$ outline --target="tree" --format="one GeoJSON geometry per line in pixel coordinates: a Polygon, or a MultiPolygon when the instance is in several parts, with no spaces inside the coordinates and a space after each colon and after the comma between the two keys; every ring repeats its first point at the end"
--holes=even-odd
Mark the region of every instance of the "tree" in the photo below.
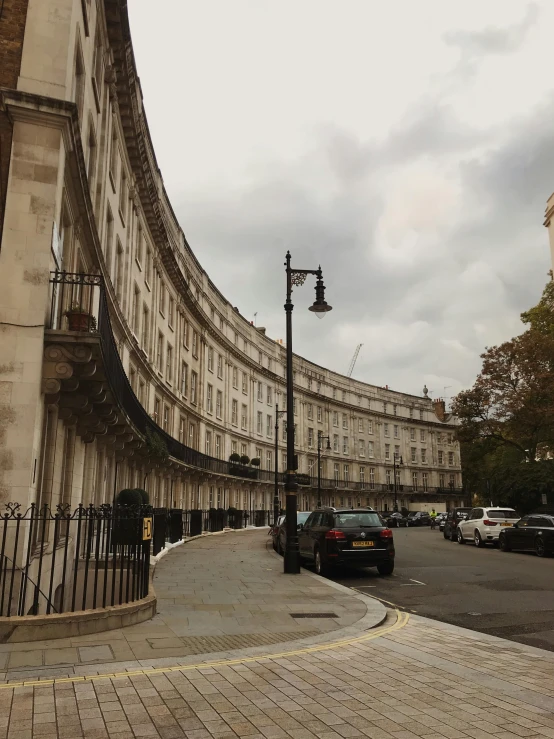
{"type": "Polygon", "coordinates": [[[524,324],[528,325],[534,330],[544,335],[554,338],[554,283],[552,269],[549,273],[551,279],[545,287],[539,303],[529,310],[521,314],[521,319],[524,324]]]}
{"type": "Polygon", "coordinates": [[[489,451],[501,446],[509,446],[519,451],[520,458],[534,460],[539,446],[554,443],[554,335],[532,327],[521,335],[497,347],[489,348],[482,356],[484,365],[472,389],[459,393],[454,400],[453,411],[460,419],[459,440],[469,443],[487,442],[489,451]]]}

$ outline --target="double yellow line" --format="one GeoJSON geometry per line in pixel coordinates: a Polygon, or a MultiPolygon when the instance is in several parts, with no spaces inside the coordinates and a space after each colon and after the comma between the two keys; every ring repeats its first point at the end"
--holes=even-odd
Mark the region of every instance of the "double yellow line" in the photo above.
{"type": "Polygon", "coordinates": [[[185,672],[195,670],[244,664],[304,655],[317,652],[328,651],[364,643],[387,635],[405,627],[409,620],[409,614],[395,609],[396,615],[396,622],[391,625],[373,630],[362,636],[279,653],[232,659],[198,663],[189,665],[180,665],[171,667],[149,668],[119,672],[62,678],[17,681],[0,684],[0,690],[10,689],[22,687],[44,686],[68,683],[80,683],[137,676],[161,675],[176,672],[185,672]]]}

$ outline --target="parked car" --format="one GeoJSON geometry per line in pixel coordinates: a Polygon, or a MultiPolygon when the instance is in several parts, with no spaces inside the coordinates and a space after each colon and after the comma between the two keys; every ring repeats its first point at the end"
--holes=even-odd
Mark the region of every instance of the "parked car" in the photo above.
{"type": "Polygon", "coordinates": [[[419,512],[411,512],[408,514],[407,523],[408,526],[417,526],[430,525],[430,516],[428,512],[417,511],[419,512]]]}
{"type": "Polygon", "coordinates": [[[385,522],[390,528],[401,527],[407,527],[408,524],[407,519],[402,513],[397,511],[398,512],[385,512],[381,514],[381,516],[385,522]]]}
{"type": "Polygon", "coordinates": [[[465,520],[471,511],[471,508],[465,508],[461,507],[453,509],[447,513],[447,517],[443,527],[443,535],[445,539],[449,539],[452,541],[456,541],[457,537],[457,528],[458,524],[461,520],[465,520]]]}
{"type": "MultiPolygon", "coordinates": [[[[279,554],[283,555],[286,547],[286,516],[284,515],[279,517],[281,519],[277,530],[274,534],[274,548],[279,554]]],[[[310,511],[304,512],[299,511],[297,514],[297,526],[300,531],[301,525],[305,523],[311,513],[310,511]]]]}
{"type": "Polygon", "coordinates": [[[457,537],[458,543],[463,544],[468,540],[473,540],[477,547],[484,547],[486,543],[497,544],[501,529],[512,527],[520,518],[514,509],[505,507],[476,507],[471,510],[467,518],[458,522],[457,533],[457,537]]]}
{"type": "Polygon", "coordinates": [[[542,557],[554,554],[554,515],[540,514],[531,514],[522,518],[511,526],[500,531],[499,544],[501,550],[507,552],[512,550],[529,551],[535,551],[538,557],[542,557]]]}
{"type": "Polygon", "coordinates": [[[446,513],[441,513],[437,518],[437,523],[439,527],[439,531],[443,531],[446,520],[448,514],[446,513]]]}
{"type": "Polygon", "coordinates": [[[275,525],[270,527],[268,534],[272,536],[272,541],[273,549],[277,552],[277,542],[280,525],[281,525],[285,517],[284,515],[279,515],[275,525]]]}
{"type": "Polygon", "coordinates": [[[377,512],[367,508],[336,508],[326,507],[317,510],[312,513],[301,528],[299,536],[300,555],[302,560],[314,563],[317,574],[324,574],[337,565],[349,565],[368,567],[376,567],[380,575],[391,575],[394,569],[394,558],[395,554],[392,530],[385,525],[377,512]]]}

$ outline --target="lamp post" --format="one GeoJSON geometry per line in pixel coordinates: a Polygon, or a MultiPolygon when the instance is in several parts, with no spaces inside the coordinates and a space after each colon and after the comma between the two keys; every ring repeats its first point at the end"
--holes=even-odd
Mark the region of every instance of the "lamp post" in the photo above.
{"type": "Polygon", "coordinates": [[[322,431],[318,431],[318,456],[317,460],[318,468],[317,472],[318,472],[317,478],[318,480],[318,498],[317,507],[320,508],[322,504],[321,501],[321,443],[323,440],[327,440],[327,444],[326,449],[329,450],[331,449],[330,440],[330,436],[324,436],[322,431]]]}
{"type": "Polygon", "coordinates": [[[275,423],[275,466],[274,493],[273,508],[274,516],[273,525],[276,526],[279,515],[280,507],[279,501],[278,478],[278,442],[279,420],[279,416],[286,414],[285,410],[280,411],[277,403],[276,405],[275,414],[276,412],[275,423]]]}
{"type": "Polygon", "coordinates": [[[285,265],[286,269],[287,289],[285,308],[286,316],[286,375],[287,397],[287,468],[285,478],[286,508],[286,545],[284,557],[284,574],[300,574],[300,561],[298,543],[297,520],[297,493],[296,470],[294,447],[294,412],[293,389],[292,319],[293,304],[291,298],[293,286],[299,286],[303,285],[308,274],[316,274],[316,298],[309,310],[315,313],[317,317],[321,318],[333,308],[325,302],[325,288],[323,283],[321,266],[316,270],[293,270],[290,265],[291,259],[290,251],[287,251],[285,265]]]}
{"type": "Polygon", "coordinates": [[[397,481],[396,470],[397,466],[402,465],[403,461],[401,456],[394,454],[393,457],[393,469],[394,491],[394,512],[398,512],[397,497],[397,481]]]}

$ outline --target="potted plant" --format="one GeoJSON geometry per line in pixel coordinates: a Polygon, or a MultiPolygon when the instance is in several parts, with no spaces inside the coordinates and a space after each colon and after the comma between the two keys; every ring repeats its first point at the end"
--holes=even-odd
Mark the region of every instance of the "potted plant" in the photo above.
{"type": "Polygon", "coordinates": [[[246,455],[242,455],[240,458],[240,463],[245,466],[249,464],[250,460],[250,458],[246,455]]]}
{"type": "Polygon", "coordinates": [[[255,467],[259,467],[260,465],[260,459],[257,457],[251,459],[250,464],[255,467]]]}
{"type": "Polygon", "coordinates": [[[64,312],[68,321],[68,327],[70,331],[83,332],[94,332],[97,328],[96,318],[86,310],[82,304],[78,302],[73,302],[70,308],[64,312]]]}
{"type": "Polygon", "coordinates": [[[230,455],[229,460],[232,463],[236,464],[240,463],[241,459],[240,455],[237,453],[235,452],[230,455]]]}

